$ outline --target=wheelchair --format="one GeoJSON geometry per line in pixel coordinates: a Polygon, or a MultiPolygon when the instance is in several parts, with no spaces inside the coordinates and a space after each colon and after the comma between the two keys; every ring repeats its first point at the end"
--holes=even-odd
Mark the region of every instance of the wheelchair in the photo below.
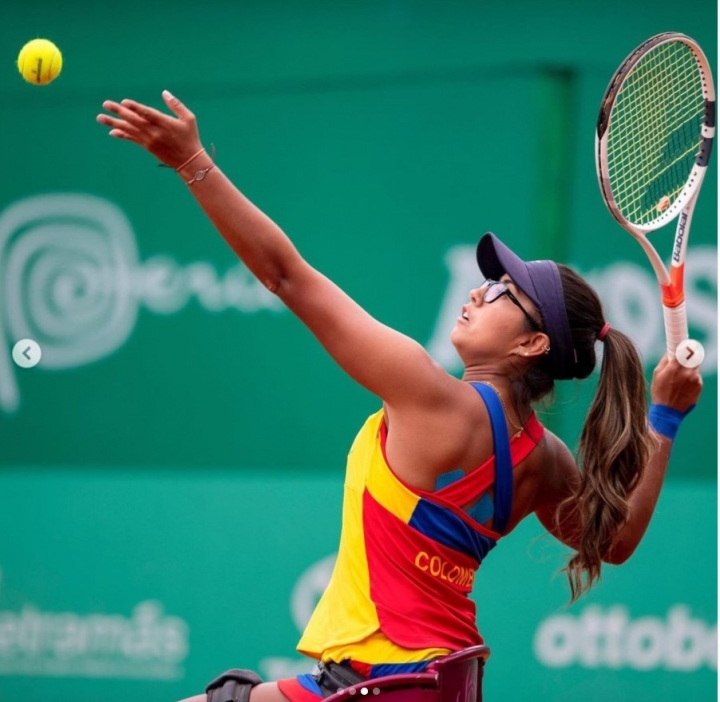
{"type": "Polygon", "coordinates": [[[485,662],[490,657],[490,649],[483,645],[477,645],[448,655],[435,660],[421,673],[390,675],[372,679],[354,686],[342,689],[324,700],[326,702],[482,702],[482,680],[485,662]]]}

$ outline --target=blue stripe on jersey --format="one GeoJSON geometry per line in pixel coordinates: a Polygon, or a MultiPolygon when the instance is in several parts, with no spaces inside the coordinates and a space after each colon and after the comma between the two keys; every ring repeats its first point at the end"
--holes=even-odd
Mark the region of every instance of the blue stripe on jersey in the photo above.
{"type": "Polygon", "coordinates": [[[296,678],[299,684],[310,692],[319,695],[323,698],[323,693],[317,682],[311,674],[307,673],[296,676],[296,678]]]}
{"type": "Polygon", "coordinates": [[[434,658],[429,660],[410,663],[386,664],[380,664],[372,665],[370,669],[370,679],[376,678],[388,675],[415,673],[424,671],[434,658]]]}
{"type": "Polygon", "coordinates": [[[494,504],[491,494],[485,493],[477,502],[465,511],[478,523],[482,524],[489,520],[493,516],[494,510],[494,504]]]}
{"type": "Polygon", "coordinates": [[[487,553],[496,545],[496,541],[477,532],[447,508],[422,498],[418,502],[416,507],[408,524],[424,535],[448,547],[460,552],[481,562],[487,553]]]}

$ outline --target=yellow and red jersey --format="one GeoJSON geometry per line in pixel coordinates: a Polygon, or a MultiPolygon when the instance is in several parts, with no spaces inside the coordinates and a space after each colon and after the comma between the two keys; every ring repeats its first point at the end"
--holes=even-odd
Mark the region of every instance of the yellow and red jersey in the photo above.
{"type": "MultiPolygon", "coordinates": [[[[457,470],[450,480],[439,481],[436,491],[428,492],[411,487],[394,474],[385,457],[386,427],[382,410],[369,417],[355,439],[348,457],[339,552],[332,577],[298,644],[299,652],[326,662],[352,661],[353,667],[368,677],[376,676],[380,667],[384,674],[482,642],[477,626],[475,604],[469,597],[479,565],[501,536],[479,522],[486,520],[467,505],[481,505],[495,482],[495,457],[467,474],[457,470]]],[[[538,444],[544,429],[533,414],[521,433],[510,441],[511,465],[516,466],[538,444]]]]}

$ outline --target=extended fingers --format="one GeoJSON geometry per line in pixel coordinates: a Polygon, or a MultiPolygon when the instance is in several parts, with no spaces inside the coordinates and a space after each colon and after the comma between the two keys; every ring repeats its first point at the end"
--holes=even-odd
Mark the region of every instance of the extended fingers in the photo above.
{"type": "Polygon", "coordinates": [[[128,121],[103,113],[96,116],[97,122],[111,128],[110,135],[111,136],[136,140],[140,136],[141,130],[128,121]]]}
{"type": "Polygon", "coordinates": [[[162,95],[163,99],[170,109],[176,114],[179,119],[190,120],[194,119],[194,114],[177,98],[167,90],[163,90],[162,95]]]}
{"type": "Polygon", "coordinates": [[[168,114],[129,99],[118,102],[107,100],[102,105],[106,112],[97,115],[97,121],[110,128],[110,136],[130,140],[144,148],[166,165],[176,167],[186,161],[201,145],[194,115],[166,90],[162,95],[168,107],[174,114],[168,114]]]}
{"type": "Polygon", "coordinates": [[[108,101],[103,102],[103,108],[112,114],[101,113],[97,115],[96,119],[99,123],[111,128],[110,136],[118,136],[123,135],[127,138],[135,138],[150,125],[149,123],[127,108],[113,101],[108,101]]]}
{"type": "MultiPolygon", "coordinates": [[[[145,114],[144,106],[140,106],[139,103],[134,103],[128,100],[124,100],[120,103],[109,100],[103,102],[103,108],[109,112],[113,113],[128,123],[132,124],[140,128],[146,126],[156,120],[148,119],[145,114]]],[[[149,110],[153,108],[145,108],[149,110]]]]}
{"type": "Polygon", "coordinates": [[[96,120],[100,123],[113,128],[124,128],[128,126],[128,124],[125,120],[119,119],[103,113],[98,114],[96,120]]]}
{"type": "Polygon", "coordinates": [[[156,124],[168,119],[168,115],[163,113],[156,109],[130,99],[123,99],[120,104],[119,107],[136,116],[148,123],[156,124]]]}

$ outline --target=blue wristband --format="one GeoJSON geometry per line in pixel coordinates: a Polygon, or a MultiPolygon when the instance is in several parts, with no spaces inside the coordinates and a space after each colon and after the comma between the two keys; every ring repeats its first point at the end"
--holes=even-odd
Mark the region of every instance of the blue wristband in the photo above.
{"type": "Polygon", "coordinates": [[[683,412],[670,407],[658,404],[652,404],[649,410],[648,417],[651,428],[657,433],[674,441],[681,423],[684,418],[691,412],[695,405],[693,405],[683,412]]]}

